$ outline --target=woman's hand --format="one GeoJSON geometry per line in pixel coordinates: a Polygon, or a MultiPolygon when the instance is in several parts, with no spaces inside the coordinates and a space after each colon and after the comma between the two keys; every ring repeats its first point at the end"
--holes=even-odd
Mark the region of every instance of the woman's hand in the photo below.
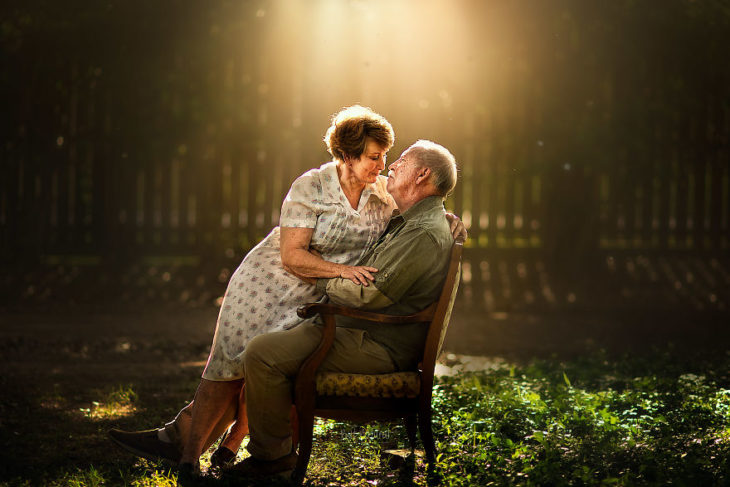
{"type": "Polygon", "coordinates": [[[372,273],[376,273],[378,269],[367,266],[345,266],[339,277],[351,280],[354,284],[360,284],[367,287],[370,281],[375,281],[372,273]]]}
{"type": "Polygon", "coordinates": [[[324,260],[319,252],[309,246],[314,229],[306,228],[296,228],[280,227],[281,243],[280,249],[282,265],[285,270],[302,280],[309,283],[314,283],[317,278],[335,278],[339,277],[351,280],[354,284],[368,286],[374,279],[372,274],[377,272],[377,268],[366,266],[348,266],[324,260]]]}
{"type": "Polygon", "coordinates": [[[463,223],[459,217],[452,213],[447,212],[446,217],[449,222],[451,231],[454,239],[461,236],[465,240],[467,239],[468,235],[467,231],[463,223]]]}

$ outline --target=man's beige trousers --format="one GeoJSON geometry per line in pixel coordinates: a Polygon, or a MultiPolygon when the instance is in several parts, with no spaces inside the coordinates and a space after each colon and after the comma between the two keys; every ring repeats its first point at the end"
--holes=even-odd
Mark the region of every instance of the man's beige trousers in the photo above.
{"type": "MultiPolygon", "coordinates": [[[[292,330],[266,334],[255,337],[248,345],[244,354],[244,370],[246,406],[248,412],[250,439],[247,448],[253,457],[262,460],[274,460],[289,454],[291,450],[291,435],[290,412],[292,404],[294,383],[298,370],[307,357],[315,350],[321,338],[321,327],[305,322],[292,330]]],[[[337,327],[332,348],[320,367],[319,371],[370,374],[390,373],[397,370],[386,349],[370,338],[364,330],[337,327]]]]}

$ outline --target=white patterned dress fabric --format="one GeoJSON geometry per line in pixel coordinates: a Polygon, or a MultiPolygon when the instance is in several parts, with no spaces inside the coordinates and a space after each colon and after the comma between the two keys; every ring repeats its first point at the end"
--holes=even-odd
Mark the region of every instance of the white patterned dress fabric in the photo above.
{"type": "MultiPolygon", "coordinates": [[[[202,377],[208,380],[223,381],[243,378],[242,356],[248,342],[257,335],[294,328],[302,321],[296,314],[297,306],[319,300],[322,296],[313,285],[305,283],[283,269],[280,253],[280,228],[276,226],[261,242],[248,253],[229,281],[219,314],[211,351],[202,377]]],[[[312,169],[295,180],[282,205],[280,221],[281,227],[314,228],[310,247],[321,253],[324,260],[342,264],[353,265],[367,248],[378,238],[387,225],[395,204],[386,189],[387,177],[381,176],[363,190],[357,211],[351,207],[340,186],[335,162],[329,162],[316,169],[312,169]]]]}

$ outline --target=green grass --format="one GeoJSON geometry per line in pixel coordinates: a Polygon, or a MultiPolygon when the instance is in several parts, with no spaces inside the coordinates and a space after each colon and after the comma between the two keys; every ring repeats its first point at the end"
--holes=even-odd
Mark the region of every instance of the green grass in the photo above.
{"type": "MultiPolygon", "coordinates": [[[[655,354],[650,357],[611,359],[599,354],[570,361],[537,361],[521,366],[508,364],[497,370],[442,378],[435,388],[433,401],[439,464],[430,473],[419,459],[413,468],[409,480],[414,485],[438,484],[451,486],[500,485],[730,485],[730,360],[727,355],[708,361],[684,361],[669,353],[655,354]]],[[[402,427],[363,429],[360,435],[347,434],[347,425],[335,425],[323,435],[330,441],[321,442],[309,478],[323,486],[334,480],[345,485],[401,485],[404,477],[383,467],[378,461],[384,437],[399,448],[406,444],[402,427]]]]}
{"type": "Polygon", "coordinates": [[[439,384],[434,402],[440,416],[438,429],[440,460],[437,470],[446,485],[726,485],[730,480],[730,388],[727,375],[727,356],[719,367],[680,364],[669,355],[659,355],[649,360],[633,359],[610,361],[599,356],[566,363],[536,362],[521,368],[513,367],[486,374],[477,374],[446,379],[439,384]]]}
{"type": "MultiPolygon", "coordinates": [[[[666,352],[615,358],[596,353],[569,360],[543,360],[526,363],[504,363],[496,369],[441,378],[434,389],[434,431],[437,439],[438,461],[434,468],[427,468],[421,455],[400,459],[383,455],[385,449],[402,449],[408,446],[403,426],[396,424],[356,425],[322,420],[316,427],[315,446],[306,483],[313,486],[344,485],[351,486],[440,485],[452,486],[491,485],[674,485],[683,486],[730,485],[730,354],[689,359],[678,353],[666,352]]],[[[186,398],[195,383],[171,376],[147,374],[144,379],[87,390],[75,390],[64,382],[40,389],[38,410],[32,397],[18,404],[0,401],[10,431],[32,423],[12,420],[13,412],[28,411],[39,425],[18,437],[27,441],[17,447],[37,454],[25,470],[19,463],[26,457],[16,456],[0,478],[1,486],[47,485],[52,486],[175,486],[175,475],[164,466],[137,459],[113,447],[104,437],[107,428],[117,425],[133,428],[159,424],[186,398]]],[[[11,398],[16,384],[5,381],[11,398]]]]}

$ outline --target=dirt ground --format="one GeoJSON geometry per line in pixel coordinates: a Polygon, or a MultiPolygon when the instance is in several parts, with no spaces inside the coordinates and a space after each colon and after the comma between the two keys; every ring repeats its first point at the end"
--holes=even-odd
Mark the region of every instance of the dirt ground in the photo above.
{"type": "Polygon", "coordinates": [[[113,427],[137,427],[153,426],[169,419],[192,395],[206,355],[206,347],[213,330],[217,310],[213,307],[174,313],[159,311],[117,313],[113,315],[78,311],[51,314],[21,313],[3,314],[0,319],[0,386],[3,392],[0,401],[0,480],[30,479],[33,485],[42,485],[44,477],[55,478],[61,473],[91,466],[112,468],[128,464],[131,457],[118,453],[106,438],[106,431],[113,427]],[[131,409],[105,412],[104,405],[115,399],[115,392],[124,389],[137,393],[131,409]]]}
{"type": "MultiPolygon", "coordinates": [[[[159,425],[170,418],[192,396],[207,355],[218,310],[214,305],[186,308],[118,310],[113,313],[79,309],[52,312],[14,311],[0,314],[0,449],[0,481],[30,480],[34,485],[59,473],[89,466],[112,468],[129,464],[131,457],[116,450],[106,438],[106,431],[112,427],[139,428],[159,425]],[[131,405],[108,411],[103,407],[118,398],[120,391],[130,391],[137,395],[131,405]]],[[[668,346],[699,350],[708,347],[725,347],[729,340],[726,320],[721,316],[674,313],[670,316],[659,313],[616,316],[600,316],[583,313],[546,315],[503,313],[469,315],[456,309],[445,345],[446,356],[458,354],[526,360],[535,357],[576,355],[602,348],[616,353],[668,346]]]]}

